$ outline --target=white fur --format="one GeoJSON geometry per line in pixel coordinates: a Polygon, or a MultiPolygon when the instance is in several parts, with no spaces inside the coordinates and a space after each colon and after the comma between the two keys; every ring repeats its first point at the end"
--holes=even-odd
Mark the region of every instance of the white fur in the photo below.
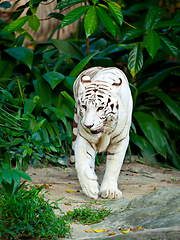
{"type": "Polygon", "coordinates": [[[81,73],[76,80],[74,86],[74,92],[79,120],[77,133],[77,137],[75,145],[75,166],[80,183],[84,193],[91,198],[97,199],[98,195],[104,198],[120,198],[122,194],[118,187],[117,181],[129,141],[129,131],[131,123],[132,105],[132,99],[127,78],[123,72],[116,68],[106,68],[94,67],[96,68],[91,68],[81,73]],[[113,114],[109,115],[106,122],[103,122],[102,117],[104,113],[103,110],[97,110],[101,103],[101,102],[96,99],[91,103],[91,98],[88,99],[84,97],[85,91],[92,83],[97,87],[101,85],[106,84],[104,88],[108,87],[105,91],[103,101],[107,102],[109,97],[107,96],[111,96],[111,102],[108,106],[113,103],[113,109],[118,105],[113,114]],[[102,152],[104,151],[108,151],[106,162],[106,169],[100,189],[94,169],[96,152],[102,152]],[[85,101],[86,105],[80,108],[81,101],[85,101]],[[84,83],[82,82],[87,79],[92,81],[89,83],[84,83]],[[91,133],[96,130],[101,132],[97,134],[91,133]],[[118,87],[119,79],[121,77],[121,83],[118,87]],[[86,74],[89,77],[85,77],[86,74]]]}

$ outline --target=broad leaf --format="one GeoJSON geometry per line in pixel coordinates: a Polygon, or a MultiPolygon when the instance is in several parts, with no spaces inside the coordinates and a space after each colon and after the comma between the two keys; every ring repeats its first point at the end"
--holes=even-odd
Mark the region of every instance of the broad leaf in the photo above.
{"type": "Polygon", "coordinates": [[[38,29],[40,25],[40,22],[37,16],[35,15],[31,15],[30,17],[29,15],[28,22],[28,26],[33,30],[36,32],[38,29]]]}
{"type": "Polygon", "coordinates": [[[162,9],[158,6],[154,6],[148,13],[146,20],[145,26],[147,31],[148,30],[153,29],[157,23],[158,23],[162,16],[162,9]]]}
{"type": "Polygon", "coordinates": [[[154,91],[150,93],[161,99],[169,109],[172,114],[177,117],[177,118],[180,122],[180,108],[176,103],[176,102],[171,99],[167,94],[161,91],[154,91]]]}
{"type": "Polygon", "coordinates": [[[23,27],[28,20],[29,16],[25,16],[23,17],[18,19],[8,25],[4,28],[3,29],[1,32],[1,34],[6,33],[11,33],[18,30],[19,29],[23,27]]]}
{"type": "Polygon", "coordinates": [[[84,21],[84,25],[86,36],[87,39],[96,29],[98,25],[98,17],[96,12],[96,8],[95,6],[91,6],[88,10],[85,17],[84,21]]]}
{"type": "Polygon", "coordinates": [[[90,55],[85,58],[73,69],[69,75],[69,76],[73,77],[77,77],[87,64],[91,59],[93,57],[97,54],[99,53],[94,53],[90,55]]]}
{"type": "Polygon", "coordinates": [[[16,59],[21,61],[25,64],[31,69],[32,64],[33,62],[34,54],[32,50],[28,48],[22,47],[16,47],[12,48],[9,48],[5,50],[7,53],[16,59]]]}
{"type": "Polygon", "coordinates": [[[42,76],[50,85],[53,90],[58,84],[64,80],[65,76],[62,74],[58,72],[52,72],[54,71],[50,72],[49,72],[42,75],[42,76]]]}
{"type": "Polygon", "coordinates": [[[26,179],[24,180],[32,181],[31,177],[29,175],[22,171],[20,171],[16,169],[14,169],[14,173],[15,171],[19,176],[20,177],[26,179]]]}
{"type": "Polygon", "coordinates": [[[55,9],[60,9],[60,10],[64,8],[69,7],[75,4],[82,3],[80,2],[84,2],[84,0],[63,0],[59,1],[55,9]]]}
{"type": "Polygon", "coordinates": [[[74,56],[75,58],[82,59],[85,57],[83,52],[75,45],[69,42],[62,40],[57,39],[53,39],[47,42],[53,43],[55,47],[61,51],[63,53],[69,56],[74,56]]]}
{"type": "Polygon", "coordinates": [[[54,132],[55,132],[57,137],[59,141],[59,145],[61,146],[61,139],[60,132],[57,125],[55,123],[51,123],[52,128],[53,126],[54,132]]]}
{"type": "Polygon", "coordinates": [[[172,42],[167,38],[163,36],[160,36],[161,42],[161,44],[164,50],[167,54],[176,58],[178,57],[178,49],[173,42],[172,42]]]}
{"type": "Polygon", "coordinates": [[[11,172],[12,177],[15,183],[19,184],[20,183],[20,179],[21,179],[19,175],[14,168],[11,172]]]}
{"type": "Polygon", "coordinates": [[[159,154],[161,154],[165,159],[167,155],[166,148],[166,143],[165,138],[162,132],[161,128],[155,118],[150,115],[146,113],[141,112],[137,112],[132,116],[134,116],[147,139],[159,154]]]}
{"type": "Polygon", "coordinates": [[[149,30],[146,36],[145,42],[145,46],[150,56],[153,58],[156,54],[160,46],[160,40],[159,36],[155,30],[149,30]]]}
{"type": "Polygon", "coordinates": [[[11,184],[12,180],[11,171],[8,169],[4,169],[1,171],[2,177],[4,180],[6,182],[10,184],[11,184]]]}
{"type": "Polygon", "coordinates": [[[24,113],[27,114],[28,114],[32,113],[37,104],[36,102],[31,99],[25,99],[24,109],[24,113]]]}
{"type": "Polygon", "coordinates": [[[66,88],[72,92],[73,92],[73,87],[74,81],[77,79],[75,77],[67,76],[67,78],[66,76],[63,82],[63,83],[66,88]]]}
{"type": "Polygon", "coordinates": [[[61,111],[62,110],[55,107],[48,107],[48,109],[49,109],[56,114],[59,118],[61,120],[64,122],[65,126],[67,126],[67,120],[65,114],[61,111]]]}
{"type": "Polygon", "coordinates": [[[124,41],[127,40],[131,40],[136,38],[145,33],[145,30],[141,29],[134,29],[129,31],[124,35],[123,41],[124,39],[124,41]]]}
{"type": "Polygon", "coordinates": [[[120,10],[118,10],[120,9],[116,7],[113,3],[109,2],[108,1],[108,5],[111,12],[113,16],[119,25],[122,25],[123,21],[123,16],[120,10]]]}
{"type": "Polygon", "coordinates": [[[46,120],[47,119],[44,119],[42,120],[38,123],[36,125],[32,130],[34,134],[35,133],[39,130],[46,120]]]}
{"type": "Polygon", "coordinates": [[[143,55],[142,50],[139,42],[138,45],[134,47],[134,49],[130,52],[128,60],[128,68],[131,73],[132,76],[134,77],[141,69],[143,65],[143,55]]]}
{"type": "Polygon", "coordinates": [[[141,85],[138,89],[139,94],[143,92],[146,92],[153,89],[155,87],[159,85],[171,72],[174,68],[170,68],[166,69],[158,73],[149,79],[141,85]]]}
{"type": "Polygon", "coordinates": [[[68,13],[64,18],[62,22],[61,27],[64,27],[71,24],[77,20],[84,14],[86,13],[86,11],[91,7],[88,5],[84,5],[86,6],[83,6],[76,8],[68,13]]]}
{"type": "Polygon", "coordinates": [[[97,7],[97,10],[98,16],[100,19],[100,20],[106,29],[115,37],[116,37],[116,24],[115,22],[103,8],[99,7],[97,7]]]}
{"type": "Polygon", "coordinates": [[[36,96],[39,96],[40,101],[38,102],[39,108],[43,108],[49,106],[53,105],[52,104],[52,91],[50,86],[45,80],[41,79],[37,79],[33,81],[35,92],[36,96]]]}
{"type": "Polygon", "coordinates": [[[180,24],[180,22],[172,20],[173,21],[169,21],[159,22],[155,25],[154,29],[161,28],[166,28],[170,27],[179,26],[180,24]]]}
{"type": "Polygon", "coordinates": [[[133,132],[131,132],[130,135],[130,141],[134,143],[136,145],[141,149],[142,156],[148,160],[148,161],[153,162],[157,162],[155,156],[154,157],[155,153],[153,147],[151,145],[144,137],[140,136],[137,134],[133,132]]]}
{"type": "Polygon", "coordinates": [[[56,141],[56,135],[51,125],[51,123],[47,122],[46,122],[45,126],[50,136],[53,141],[56,141]]]}
{"type": "Polygon", "coordinates": [[[64,15],[63,15],[59,13],[53,12],[49,14],[48,17],[54,18],[62,21],[64,19],[64,15]]]}

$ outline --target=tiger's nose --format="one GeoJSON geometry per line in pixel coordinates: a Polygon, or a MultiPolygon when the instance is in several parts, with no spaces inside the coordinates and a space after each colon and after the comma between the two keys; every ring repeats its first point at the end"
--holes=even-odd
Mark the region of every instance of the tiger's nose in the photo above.
{"type": "Polygon", "coordinates": [[[85,125],[86,128],[90,129],[95,125],[93,124],[91,125],[85,125]]]}

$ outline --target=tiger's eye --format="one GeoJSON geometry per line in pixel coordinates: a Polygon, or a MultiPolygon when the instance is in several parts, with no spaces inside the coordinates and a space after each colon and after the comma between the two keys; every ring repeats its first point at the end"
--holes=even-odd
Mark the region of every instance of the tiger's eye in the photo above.
{"type": "Polygon", "coordinates": [[[86,105],[82,105],[82,109],[83,107],[86,111],[87,108],[86,105]]]}
{"type": "Polygon", "coordinates": [[[103,107],[98,107],[97,111],[103,110],[103,107]]]}

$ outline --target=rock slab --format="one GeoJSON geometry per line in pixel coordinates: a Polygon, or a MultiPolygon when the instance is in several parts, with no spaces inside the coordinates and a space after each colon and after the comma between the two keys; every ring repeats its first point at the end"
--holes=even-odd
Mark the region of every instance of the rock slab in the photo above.
{"type": "Polygon", "coordinates": [[[129,240],[134,239],[141,240],[158,240],[156,239],[165,240],[180,240],[180,187],[173,187],[169,188],[164,188],[139,197],[137,197],[132,200],[126,199],[113,200],[106,204],[107,208],[116,209],[115,213],[108,216],[106,220],[100,223],[89,226],[84,226],[77,224],[73,224],[72,239],[85,239],[94,240],[96,239],[101,240],[108,239],[129,240]],[[91,228],[98,230],[103,229],[111,229],[107,232],[98,233],[93,232],[86,232],[84,231],[91,228]],[[138,227],[140,228],[136,232],[130,231],[126,234],[123,234],[121,230],[130,228],[133,229],[138,227]],[[109,235],[110,233],[114,233],[114,235],[109,235]]]}

